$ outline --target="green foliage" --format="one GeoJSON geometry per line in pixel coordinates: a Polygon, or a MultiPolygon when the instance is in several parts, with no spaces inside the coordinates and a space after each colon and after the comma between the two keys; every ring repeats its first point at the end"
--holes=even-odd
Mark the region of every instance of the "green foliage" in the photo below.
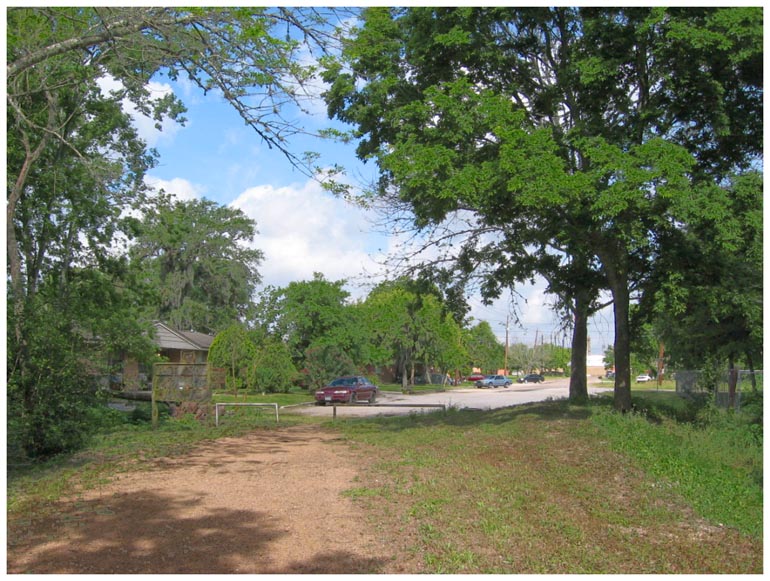
{"type": "MultiPolygon", "coordinates": [[[[468,351],[471,367],[475,367],[480,369],[486,373],[492,373],[502,368],[504,360],[504,347],[497,339],[488,322],[481,321],[465,332],[465,343],[468,351]]],[[[512,359],[512,368],[524,369],[526,365],[523,361],[514,363],[512,359]]]]}
{"type": "Polygon", "coordinates": [[[425,245],[440,252],[449,240],[458,240],[459,251],[428,262],[453,263],[460,275],[481,278],[484,296],[497,296],[501,290],[541,273],[567,309],[582,317],[594,310],[601,289],[610,290],[615,306],[616,403],[621,410],[630,407],[630,291],[647,281],[657,258],[679,242],[673,233],[687,228],[686,206],[697,203],[699,186],[718,183],[733,169],[744,170],[761,157],[761,11],[755,9],[581,8],[452,8],[432,7],[364,10],[360,28],[344,49],[342,65],[329,67],[327,102],[333,115],[355,126],[361,138],[357,153],[364,160],[375,158],[382,172],[374,194],[397,209],[409,208],[420,236],[433,226],[441,233],[425,245]],[[461,212],[474,214],[476,227],[448,234],[443,226],[461,212]]]}
{"type": "Polygon", "coordinates": [[[136,239],[130,250],[131,260],[140,277],[152,280],[158,297],[157,308],[148,314],[149,318],[165,321],[177,328],[194,329],[200,332],[216,332],[245,314],[255,287],[260,279],[257,268],[263,257],[262,252],[249,247],[256,232],[254,221],[245,216],[240,210],[222,206],[207,200],[179,201],[175,202],[161,198],[155,207],[146,208],[142,221],[137,224],[136,239]]]}
{"type": "Polygon", "coordinates": [[[318,49],[330,40],[324,20],[312,9],[112,7],[35,7],[11,7],[7,14],[7,245],[9,292],[9,409],[13,409],[11,446],[38,455],[76,447],[86,436],[85,415],[92,403],[98,360],[122,351],[145,362],[153,357],[148,333],[151,317],[182,327],[215,332],[243,315],[258,277],[256,269],[262,253],[245,247],[254,235],[254,224],[238,212],[206,201],[172,204],[164,197],[150,202],[144,175],[157,163],[157,153],[139,139],[124,102],[154,120],[159,130],[164,121],[184,122],[182,103],[172,93],[159,98],[149,83],[159,73],[176,80],[180,74],[204,91],[218,90],[262,140],[284,153],[290,162],[310,175],[316,171],[288,149],[287,136],[299,130],[278,113],[277,104],[300,99],[296,88],[313,76],[313,69],[296,61],[300,43],[290,39],[294,32],[318,49]],[[138,235],[130,268],[121,247],[138,235]],[[130,215],[144,208],[144,224],[130,215]]]}
{"type": "Polygon", "coordinates": [[[354,374],[358,371],[351,357],[341,348],[336,344],[324,342],[311,346],[305,351],[305,365],[302,371],[303,379],[310,391],[320,388],[332,379],[336,377],[354,374]]]}
{"type": "Polygon", "coordinates": [[[423,283],[402,280],[382,284],[373,290],[359,308],[361,328],[365,330],[370,346],[368,363],[375,365],[394,365],[396,373],[404,387],[410,382],[417,364],[422,364],[426,370],[433,368],[443,373],[463,367],[468,360],[461,329],[448,307],[432,289],[425,288],[423,283]]]}
{"type": "Polygon", "coordinates": [[[763,236],[762,214],[763,202],[763,176],[756,171],[734,176],[720,187],[704,187],[699,191],[697,200],[686,208],[688,227],[678,244],[663,254],[652,279],[645,307],[657,333],[665,340],[667,353],[674,364],[691,368],[699,368],[711,359],[723,362],[742,359],[749,368],[758,365],[763,353],[763,280],[762,276],[763,236]],[[673,318],[677,325],[668,324],[673,318]]]}
{"type": "Polygon", "coordinates": [[[287,344],[296,367],[301,368],[305,366],[304,358],[308,348],[320,342],[329,342],[338,346],[357,362],[365,358],[364,350],[366,342],[356,322],[356,310],[346,302],[350,294],[343,288],[345,281],[328,281],[319,273],[315,273],[311,281],[296,281],[283,288],[268,287],[262,294],[253,316],[256,327],[265,335],[283,339],[287,344]]]}
{"type": "Polygon", "coordinates": [[[89,422],[88,410],[98,403],[97,379],[89,373],[86,362],[79,347],[84,347],[83,338],[59,320],[48,306],[40,304],[34,318],[27,318],[24,345],[14,344],[13,335],[9,333],[8,404],[8,449],[16,454],[22,453],[31,457],[48,456],[76,449],[84,443],[93,429],[89,422]],[[17,364],[23,349],[24,366],[17,364]]]}
{"type": "Polygon", "coordinates": [[[212,366],[226,369],[226,388],[236,394],[248,384],[249,371],[256,356],[256,345],[244,327],[240,323],[235,323],[216,335],[209,349],[207,361],[212,366]]]}
{"type": "Polygon", "coordinates": [[[268,339],[257,346],[255,356],[249,365],[248,380],[249,386],[263,393],[276,393],[280,392],[287,393],[294,383],[298,374],[291,357],[289,349],[283,342],[272,339],[268,339]]]}
{"type": "Polygon", "coordinates": [[[207,355],[209,364],[226,369],[226,387],[236,396],[241,389],[255,390],[272,393],[288,391],[296,379],[297,372],[290,355],[288,348],[283,342],[273,338],[262,336],[260,332],[248,332],[243,325],[236,323],[216,335],[207,355]]]}

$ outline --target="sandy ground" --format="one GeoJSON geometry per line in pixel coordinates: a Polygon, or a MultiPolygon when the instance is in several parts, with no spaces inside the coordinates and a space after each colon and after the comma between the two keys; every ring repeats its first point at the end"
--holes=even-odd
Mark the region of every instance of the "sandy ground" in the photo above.
{"type": "Polygon", "coordinates": [[[62,501],[59,513],[19,528],[9,524],[7,573],[112,573],[133,574],[156,573],[263,573],[399,573],[401,568],[387,544],[375,534],[361,509],[343,492],[362,485],[357,458],[336,435],[309,425],[256,432],[244,437],[217,440],[199,446],[190,454],[157,462],[149,470],[122,474],[110,483],[62,501]]]}

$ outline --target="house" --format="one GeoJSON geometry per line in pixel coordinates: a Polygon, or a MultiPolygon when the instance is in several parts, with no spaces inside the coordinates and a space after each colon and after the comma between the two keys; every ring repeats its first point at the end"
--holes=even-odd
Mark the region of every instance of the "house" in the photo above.
{"type": "Polygon", "coordinates": [[[592,354],[587,356],[586,364],[587,368],[587,375],[590,377],[600,377],[606,374],[604,363],[604,356],[600,354],[598,355],[592,354]]]}
{"type": "Polygon", "coordinates": [[[159,355],[167,358],[169,363],[206,363],[209,349],[215,336],[189,331],[182,331],[176,330],[160,322],[154,322],[159,355]]]}
{"type": "MultiPolygon", "coordinates": [[[[155,330],[155,341],[158,347],[158,355],[167,359],[168,363],[206,363],[209,349],[215,336],[189,331],[180,331],[156,320],[154,324],[155,330]]],[[[123,371],[121,379],[122,389],[130,391],[150,388],[151,371],[132,358],[124,358],[123,363],[123,371]]]]}

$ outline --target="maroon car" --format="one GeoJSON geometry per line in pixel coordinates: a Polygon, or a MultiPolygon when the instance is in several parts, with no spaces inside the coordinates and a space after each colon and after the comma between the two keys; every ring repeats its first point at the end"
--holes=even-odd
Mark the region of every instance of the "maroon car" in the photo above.
{"type": "Polygon", "coordinates": [[[347,376],[335,379],[325,386],[315,392],[316,405],[324,405],[327,403],[353,403],[360,402],[375,403],[378,387],[362,376],[347,376]]]}

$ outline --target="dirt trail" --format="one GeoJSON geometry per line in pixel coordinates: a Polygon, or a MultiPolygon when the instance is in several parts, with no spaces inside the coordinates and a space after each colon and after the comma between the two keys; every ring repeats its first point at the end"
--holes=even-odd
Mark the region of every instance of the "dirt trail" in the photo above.
{"type": "Polygon", "coordinates": [[[356,459],[335,434],[310,426],[297,426],[209,442],[180,457],[157,462],[152,470],[122,474],[107,485],[62,502],[59,514],[20,528],[9,526],[8,573],[199,573],[204,574],[227,573],[400,573],[391,548],[375,534],[362,511],[343,491],[362,485],[356,459]]]}

